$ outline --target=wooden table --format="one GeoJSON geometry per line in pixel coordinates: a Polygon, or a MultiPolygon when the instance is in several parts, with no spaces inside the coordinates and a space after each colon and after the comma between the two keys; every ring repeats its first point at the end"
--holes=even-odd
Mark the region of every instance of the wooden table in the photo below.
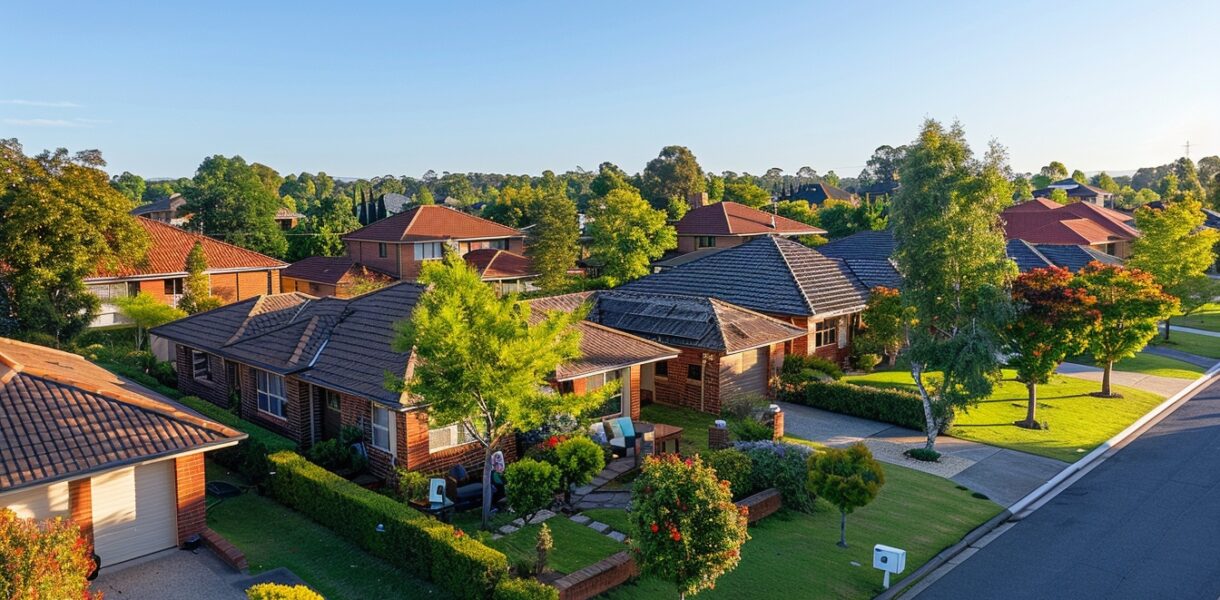
{"type": "Polygon", "coordinates": [[[666,452],[666,442],[670,441],[674,441],[674,453],[680,453],[680,442],[684,428],[665,424],[654,424],[654,442],[657,454],[662,454],[666,452]]]}

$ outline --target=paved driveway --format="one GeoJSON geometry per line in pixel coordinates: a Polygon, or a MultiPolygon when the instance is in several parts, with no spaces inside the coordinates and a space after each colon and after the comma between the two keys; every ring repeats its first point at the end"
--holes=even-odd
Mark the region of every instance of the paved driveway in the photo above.
{"type": "Polygon", "coordinates": [[[220,560],[205,547],[195,552],[172,549],[161,552],[108,569],[104,569],[92,586],[92,591],[102,591],[106,600],[245,600],[246,596],[244,590],[258,583],[271,582],[293,585],[305,583],[286,568],[278,568],[253,576],[238,572],[220,560]]]}

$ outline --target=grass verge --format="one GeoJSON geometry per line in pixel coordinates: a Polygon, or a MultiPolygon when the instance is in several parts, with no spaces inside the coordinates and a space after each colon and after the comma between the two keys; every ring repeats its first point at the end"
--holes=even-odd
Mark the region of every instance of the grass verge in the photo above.
{"type": "Polygon", "coordinates": [[[1161,335],[1154,339],[1153,344],[1163,348],[1172,349],[1214,359],[1220,359],[1220,338],[1171,330],[1169,341],[1164,341],[1161,335]]]}
{"type": "Polygon", "coordinates": [[[708,448],[708,428],[712,426],[717,418],[723,418],[731,422],[731,417],[720,417],[690,409],[659,404],[655,403],[641,407],[641,421],[653,423],[662,423],[682,427],[683,431],[681,437],[681,454],[686,455],[706,452],[708,448]]]}
{"type": "MultiPolygon", "coordinates": [[[[1209,303],[1190,315],[1179,317],[1175,317],[1170,320],[1173,326],[1181,326],[1220,332],[1220,303],[1209,303]]],[[[1171,331],[1171,338],[1174,334],[1171,331]]]]}

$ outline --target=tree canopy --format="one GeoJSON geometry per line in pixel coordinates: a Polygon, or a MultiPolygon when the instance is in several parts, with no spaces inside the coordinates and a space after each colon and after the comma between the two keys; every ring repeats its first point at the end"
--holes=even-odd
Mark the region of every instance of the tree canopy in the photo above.
{"type": "Polygon", "coordinates": [[[641,192],[656,207],[665,207],[670,200],[676,198],[685,201],[689,195],[706,191],[707,182],[694,154],[687,147],[674,145],[664,147],[658,157],[648,162],[641,175],[641,192]]]}
{"type": "Polygon", "coordinates": [[[190,184],[182,193],[186,201],[183,211],[192,214],[190,225],[207,235],[235,245],[276,257],[284,257],[287,251],[287,239],[274,217],[281,205],[278,195],[270,189],[268,170],[255,168],[239,156],[229,157],[216,155],[207,158],[202,162],[190,184]]]}
{"type": "Polygon", "coordinates": [[[605,197],[591,201],[588,212],[589,222],[586,227],[591,258],[601,263],[603,274],[619,283],[638,278],[650,273],[650,263],[677,245],[676,232],[667,221],[665,212],[653,208],[633,189],[620,189],[611,190],[605,197]]]}
{"type": "Polygon", "coordinates": [[[1104,368],[1101,395],[1108,397],[1114,396],[1111,389],[1110,378],[1114,362],[1136,355],[1157,334],[1157,322],[1173,314],[1179,308],[1177,299],[1164,292],[1151,274],[1137,269],[1092,262],[1080,270],[1079,277],[1086,291],[1097,299],[1096,309],[1100,316],[1100,323],[1088,332],[1088,349],[1095,363],[1104,368]]]}
{"type": "Polygon", "coordinates": [[[568,272],[574,267],[580,253],[579,240],[580,233],[576,205],[567,197],[565,188],[553,185],[543,191],[540,198],[531,206],[531,220],[534,225],[529,231],[529,241],[526,250],[534,270],[538,275],[537,284],[544,292],[553,292],[563,289],[570,279],[568,272]]]}
{"type": "MultiPolygon", "coordinates": [[[[1128,261],[1128,265],[1150,273],[1166,292],[1178,298],[1180,311],[1187,314],[1212,301],[1220,292],[1220,285],[1205,274],[1216,260],[1215,247],[1220,241],[1220,231],[1203,227],[1206,217],[1201,204],[1194,193],[1187,193],[1179,200],[1166,202],[1161,210],[1144,207],[1135,210],[1136,227],[1142,234],[1133,244],[1133,253],[1128,261]]],[[[1170,328],[1167,320],[1165,335],[1168,340],[1170,328]]]]}
{"type": "Polygon", "coordinates": [[[838,546],[848,548],[845,534],[846,516],[874,500],[885,482],[884,471],[881,465],[863,443],[857,442],[847,448],[827,448],[808,457],[807,489],[839,509],[841,514],[841,535],[838,546]]]}

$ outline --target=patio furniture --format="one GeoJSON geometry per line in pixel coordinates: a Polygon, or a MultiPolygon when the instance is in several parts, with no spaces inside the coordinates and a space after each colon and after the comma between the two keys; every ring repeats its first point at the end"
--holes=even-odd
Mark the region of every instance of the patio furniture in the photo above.
{"type": "Polygon", "coordinates": [[[440,502],[430,502],[422,500],[413,500],[409,501],[409,505],[413,508],[422,512],[435,516],[444,523],[450,523],[456,506],[453,502],[444,496],[440,502]]]}
{"type": "Polygon", "coordinates": [[[657,454],[661,454],[666,453],[666,443],[670,441],[674,442],[674,453],[680,453],[680,444],[683,428],[671,425],[657,423],[654,427],[654,441],[657,454]]]}
{"type": "Polygon", "coordinates": [[[616,457],[627,457],[629,449],[634,453],[637,435],[634,424],[629,417],[618,417],[601,422],[607,432],[606,436],[613,453],[616,457]]]}
{"type": "MultiPolygon", "coordinates": [[[[445,475],[445,495],[455,506],[458,511],[482,506],[483,494],[482,471],[469,471],[461,465],[456,465],[445,475]]],[[[501,474],[493,472],[492,477],[492,504],[499,502],[504,496],[504,482],[501,474]]]]}

